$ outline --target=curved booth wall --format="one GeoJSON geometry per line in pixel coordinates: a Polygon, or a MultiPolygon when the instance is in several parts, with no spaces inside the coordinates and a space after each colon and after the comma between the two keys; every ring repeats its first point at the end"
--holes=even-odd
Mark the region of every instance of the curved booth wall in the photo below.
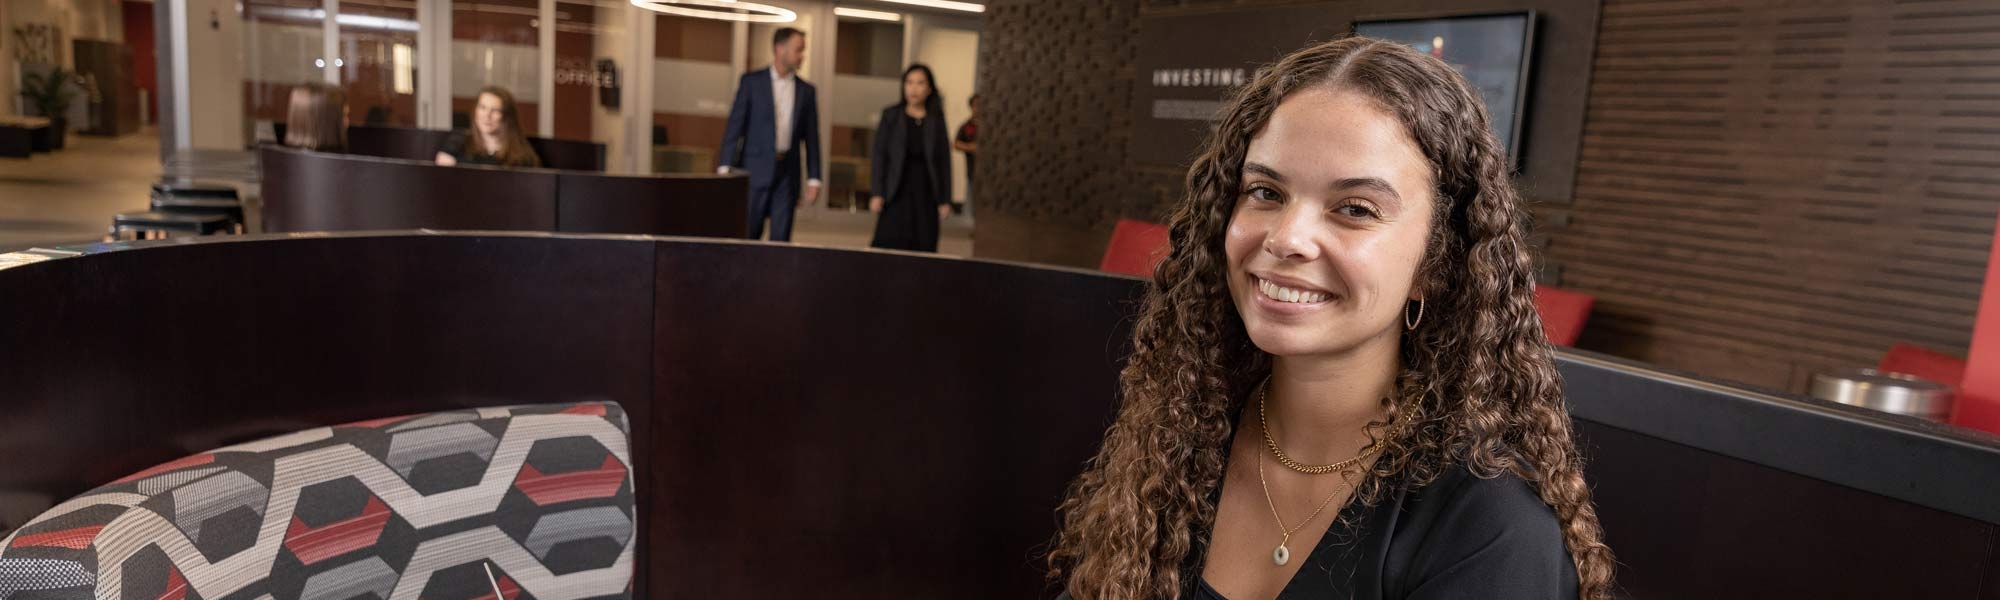
{"type": "Polygon", "coordinates": [[[509,169],[485,167],[444,167],[427,162],[308,151],[274,146],[261,147],[263,230],[273,232],[437,229],[642,234],[741,238],[746,233],[748,184],[746,177],[711,175],[626,176],[544,169],[509,169]]]}
{"type": "MultiPolygon", "coordinates": [[[[360,155],[431,162],[446,140],[454,131],[381,126],[352,125],[347,128],[347,152],[360,155]]],[[[544,167],[554,169],[602,172],[606,170],[606,145],[594,142],[535,137],[528,137],[527,141],[541,159],[544,167]]]]}
{"type": "MultiPolygon", "coordinates": [[[[390,415],[479,406],[595,400],[617,401],[632,415],[641,597],[1046,597],[1040,564],[1063,489],[1094,451],[1115,410],[1118,376],[1142,282],[1077,271],[902,254],[727,241],[522,234],[403,233],[260,236],[127,243],[75,248],[80,254],[0,270],[0,491],[62,498],[159,462],[269,434],[390,415]]],[[[1622,590],[1632,598],[1833,597],[1995,598],[2000,568],[1990,546],[2000,535],[2000,441],[1900,418],[1715,385],[1583,353],[1558,354],[1608,541],[1619,555],[1622,590]]]]}

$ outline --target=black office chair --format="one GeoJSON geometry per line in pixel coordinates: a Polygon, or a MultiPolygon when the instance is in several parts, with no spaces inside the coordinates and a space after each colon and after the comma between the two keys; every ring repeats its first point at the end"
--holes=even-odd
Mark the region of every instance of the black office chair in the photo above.
{"type": "Polygon", "coordinates": [[[172,214],[221,215],[228,219],[226,226],[230,231],[240,231],[245,223],[243,206],[235,186],[225,183],[194,180],[167,180],[154,183],[151,189],[150,207],[152,211],[172,214]]]}
{"type": "Polygon", "coordinates": [[[163,238],[175,233],[185,233],[197,235],[209,235],[222,232],[231,227],[229,217],[222,214],[196,214],[153,211],[137,211],[117,214],[114,218],[111,233],[114,240],[122,239],[126,232],[134,233],[134,239],[147,239],[152,232],[159,232],[163,238]]]}

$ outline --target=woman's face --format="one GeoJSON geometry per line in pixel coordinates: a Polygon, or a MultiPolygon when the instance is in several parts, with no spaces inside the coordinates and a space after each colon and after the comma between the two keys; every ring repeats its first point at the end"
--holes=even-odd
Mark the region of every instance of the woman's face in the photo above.
{"type": "Polygon", "coordinates": [[[1430,232],[1433,195],[1428,163],[1398,120],[1364,95],[1334,88],[1316,87],[1286,97],[1249,144],[1241,177],[1242,184],[1226,234],[1230,292],[1252,342],[1276,356],[1338,356],[1369,345],[1397,341],[1406,301],[1418,299],[1412,286],[1430,232]]]}
{"type": "Polygon", "coordinates": [[[914,105],[924,105],[931,93],[931,83],[921,70],[913,70],[906,74],[903,80],[903,93],[905,102],[914,105]]]}
{"type": "Polygon", "coordinates": [[[484,93],[478,96],[473,121],[479,133],[483,135],[496,135],[502,130],[503,102],[497,95],[484,93]]]}

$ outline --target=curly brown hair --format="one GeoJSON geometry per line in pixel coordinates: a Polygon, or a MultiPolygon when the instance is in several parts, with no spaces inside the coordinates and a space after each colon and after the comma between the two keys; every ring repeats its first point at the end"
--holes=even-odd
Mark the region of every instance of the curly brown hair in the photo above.
{"type": "Polygon", "coordinates": [[[1224,238],[1240,189],[1246,149],[1283,99],[1303,89],[1322,86],[1360,92],[1397,117],[1429,163],[1435,185],[1431,233],[1416,281],[1429,315],[1403,337],[1397,390],[1387,403],[1387,420],[1370,425],[1369,435],[1388,437],[1355,501],[1377,504],[1391,485],[1423,487],[1453,464],[1486,478],[1509,472],[1531,483],[1559,519],[1579,578],[1581,599],[1609,598],[1615,562],[1602,534],[1573,441],[1558,374],[1533,301],[1531,259],[1525,237],[1531,220],[1513,188],[1504,151],[1490,132],[1484,104],[1458,73],[1440,60],[1395,43],[1352,37],[1312,46],[1285,57],[1237,91],[1187,177],[1187,194],[1170,218],[1171,250],[1155,272],[1134,328],[1134,351],[1121,375],[1123,404],[1102,445],[1059,508],[1063,523],[1048,557],[1049,576],[1079,600],[1177,598],[1188,583],[1182,567],[1215,520],[1214,492],[1221,486],[1238,410],[1271,366],[1271,358],[1251,342],[1228,290],[1224,238]]]}

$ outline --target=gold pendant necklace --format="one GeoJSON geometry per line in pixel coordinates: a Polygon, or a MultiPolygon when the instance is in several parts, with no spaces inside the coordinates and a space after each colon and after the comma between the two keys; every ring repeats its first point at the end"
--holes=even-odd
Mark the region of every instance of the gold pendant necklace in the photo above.
{"type": "MultiPolygon", "coordinates": [[[[1283,452],[1271,432],[1265,412],[1270,376],[1259,385],[1259,410],[1260,428],[1266,447],[1280,463],[1293,470],[1303,473],[1316,475],[1340,472],[1349,469],[1379,451],[1390,436],[1383,436],[1352,458],[1328,465],[1307,465],[1294,461],[1283,452]]],[[[1272,554],[1272,561],[1279,566],[1287,565],[1290,557],[1289,538],[1319,515],[1342,491],[1338,488],[1298,525],[1290,527],[1286,526],[1275,505],[1275,501],[1269,490],[1263,467],[1262,453],[1258,453],[1258,471],[1261,485],[1274,518],[1281,531],[1281,541],[1272,554]]],[[[1343,477],[1341,481],[1351,489],[1352,485],[1343,477]]]]}
{"type": "Polygon", "coordinates": [[[1262,454],[1258,453],[1258,470],[1260,478],[1260,483],[1275,520],[1282,533],[1281,543],[1273,550],[1272,559],[1277,566],[1284,566],[1289,562],[1290,552],[1288,547],[1289,539],[1292,535],[1309,523],[1329,505],[1333,499],[1339,496],[1341,492],[1339,488],[1318,506],[1316,510],[1297,525],[1290,527],[1286,526],[1276,507],[1273,497],[1269,491],[1263,468],[1262,454]]]}

